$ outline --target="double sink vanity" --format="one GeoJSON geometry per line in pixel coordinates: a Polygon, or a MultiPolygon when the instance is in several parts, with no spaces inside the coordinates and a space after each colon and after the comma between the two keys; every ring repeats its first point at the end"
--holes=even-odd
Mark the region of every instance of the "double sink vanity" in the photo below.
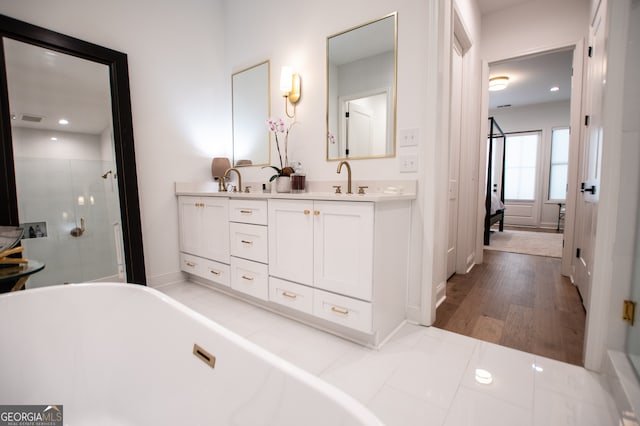
{"type": "Polygon", "coordinates": [[[216,183],[175,183],[179,209],[180,249],[181,269],[199,282],[257,305],[369,346],[379,346],[405,319],[411,204],[415,197],[415,181],[402,181],[385,188],[378,182],[358,182],[369,188],[366,194],[335,194],[332,182],[310,182],[305,193],[218,192],[216,183]]]}

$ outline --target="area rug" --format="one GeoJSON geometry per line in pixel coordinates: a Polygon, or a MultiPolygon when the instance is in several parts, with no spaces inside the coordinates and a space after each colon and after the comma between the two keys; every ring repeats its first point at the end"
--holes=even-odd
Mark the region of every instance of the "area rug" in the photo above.
{"type": "Polygon", "coordinates": [[[504,232],[492,232],[490,238],[490,246],[484,246],[485,249],[499,251],[562,258],[562,249],[563,235],[560,233],[535,232],[527,231],[505,230],[504,232]]]}

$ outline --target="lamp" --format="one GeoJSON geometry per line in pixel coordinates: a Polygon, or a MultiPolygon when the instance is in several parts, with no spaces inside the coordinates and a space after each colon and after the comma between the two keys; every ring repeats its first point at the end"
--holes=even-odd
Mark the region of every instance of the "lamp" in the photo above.
{"type": "Polygon", "coordinates": [[[225,174],[226,170],[232,167],[231,166],[229,158],[225,157],[214,157],[212,161],[211,170],[212,175],[215,181],[217,180],[225,174]]]}
{"type": "Polygon", "coordinates": [[[498,77],[494,77],[490,78],[489,83],[489,91],[499,91],[504,89],[508,86],[509,82],[509,77],[505,76],[496,76],[498,77]]]}
{"type": "Polygon", "coordinates": [[[300,100],[301,94],[301,89],[300,76],[293,72],[292,68],[288,66],[284,66],[281,71],[280,84],[280,90],[284,92],[285,104],[285,112],[289,118],[295,118],[295,105],[300,100]],[[289,114],[287,99],[293,106],[293,115],[289,114]]]}

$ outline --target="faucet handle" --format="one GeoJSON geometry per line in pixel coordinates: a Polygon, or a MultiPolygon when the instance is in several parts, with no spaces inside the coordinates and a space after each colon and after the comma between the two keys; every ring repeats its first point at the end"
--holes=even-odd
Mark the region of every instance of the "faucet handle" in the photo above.
{"type": "Polygon", "coordinates": [[[251,186],[245,186],[245,188],[244,192],[246,193],[250,193],[250,190],[251,186]]]}
{"type": "Polygon", "coordinates": [[[341,191],[341,187],[340,185],[336,185],[332,187],[335,188],[335,194],[339,194],[343,193],[341,191]]]}
{"type": "Polygon", "coordinates": [[[358,194],[362,194],[362,195],[366,194],[364,190],[368,188],[368,186],[358,186],[359,190],[358,189],[358,194]]]}

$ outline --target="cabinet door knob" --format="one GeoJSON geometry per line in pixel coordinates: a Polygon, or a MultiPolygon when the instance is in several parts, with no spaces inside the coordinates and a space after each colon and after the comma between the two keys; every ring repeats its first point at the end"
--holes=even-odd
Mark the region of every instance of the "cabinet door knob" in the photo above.
{"type": "Polygon", "coordinates": [[[320,215],[320,211],[319,210],[315,210],[314,213],[315,216],[319,216],[320,215]]]}
{"type": "Polygon", "coordinates": [[[305,215],[309,215],[310,214],[310,210],[306,209],[305,208],[304,213],[305,215]]]}

